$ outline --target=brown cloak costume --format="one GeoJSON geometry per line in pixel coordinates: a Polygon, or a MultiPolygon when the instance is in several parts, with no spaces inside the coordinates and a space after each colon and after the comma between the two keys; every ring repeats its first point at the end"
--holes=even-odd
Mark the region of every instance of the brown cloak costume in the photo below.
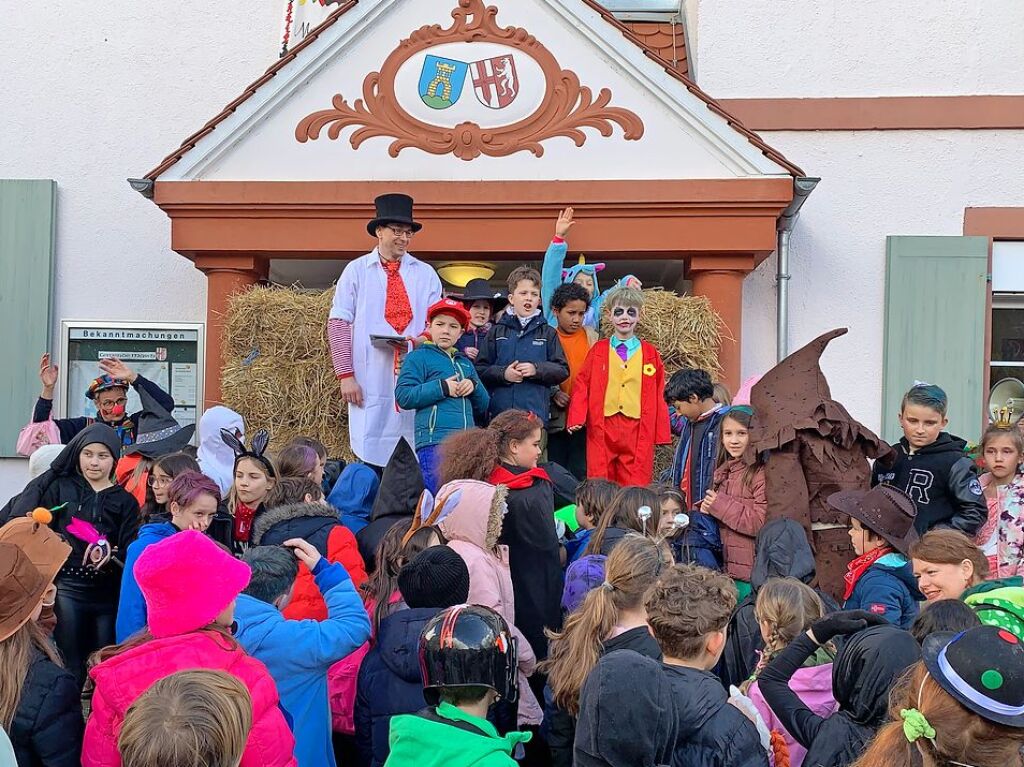
{"type": "Polygon", "coordinates": [[[789,356],[768,372],[752,389],[751,402],[755,414],[751,426],[751,446],[758,453],[765,453],[768,506],[766,521],[781,518],[790,518],[800,523],[808,534],[815,557],[818,586],[838,599],[842,597],[845,571],[854,554],[847,532],[848,517],[830,509],[826,502],[830,494],[843,490],[870,489],[871,471],[868,458],[888,459],[893,449],[853,418],[841,404],[832,399],[828,384],[820,368],[819,359],[829,341],[848,332],[845,327],[824,334],[789,356]]]}

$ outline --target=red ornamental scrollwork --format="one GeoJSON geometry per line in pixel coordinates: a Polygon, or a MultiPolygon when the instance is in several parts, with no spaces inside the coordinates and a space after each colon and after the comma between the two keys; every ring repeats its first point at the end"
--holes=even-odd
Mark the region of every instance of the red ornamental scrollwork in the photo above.
{"type": "Polygon", "coordinates": [[[330,140],[337,140],[347,127],[358,127],[348,139],[355,150],[366,140],[375,137],[390,137],[396,139],[389,145],[389,155],[396,158],[404,148],[417,148],[436,155],[451,153],[467,162],[483,155],[501,157],[525,150],[540,158],[544,153],[542,142],[555,137],[569,137],[579,148],[588,138],[583,128],[592,128],[605,137],[611,137],[614,123],[621,127],[625,140],[639,140],[645,131],[640,116],[627,109],[609,106],[612,96],[610,89],[602,88],[595,99],[590,88],[582,85],[574,72],[561,68],[554,56],[532,35],[522,28],[497,26],[497,7],[483,5],[483,0],[459,0],[459,6],[452,11],[453,25],[444,30],[438,24],[421,27],[400,43],[384,62],[380,72],[372,72],[364,79],[361,98],[350,105],[339,93],[332,98],[332,108],[313,112],[298,123],[295,134],[299,143],[318,139],[325,128],[330,140]],[[441,127],[418,120],[399,105],[394,90],[396,76],[401,65],[418,52],[451,42],[492,42],[521,50],[537,62],[546,79],[546,93],[540,106],[529,116],[504,126],[483,128],[470,120],[451,127],[441,127]]]}

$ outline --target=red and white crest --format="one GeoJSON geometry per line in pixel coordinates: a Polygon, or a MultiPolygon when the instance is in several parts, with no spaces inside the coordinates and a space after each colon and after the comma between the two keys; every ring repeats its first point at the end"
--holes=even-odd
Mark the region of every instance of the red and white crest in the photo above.
{"type": "Polygon", "coordinates": [[[166,347],[156,347],[155,352],[155,356],[156,360],[162,362],[167,360],[168,355],[168,351],[166,347]]]}
{"type": "Polygon", "coordinates": [[[511,54],[473,62],[470,66],[475,95],[482,104],[493,109],[501,109],[510,105],[518,95],[519,83],[513,56],[511,54]]]}

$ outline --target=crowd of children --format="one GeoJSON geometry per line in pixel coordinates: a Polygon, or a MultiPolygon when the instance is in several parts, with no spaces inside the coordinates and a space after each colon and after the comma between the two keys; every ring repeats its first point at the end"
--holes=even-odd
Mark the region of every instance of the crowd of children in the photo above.
{"type": "MultiPolygon", "coordinates": [[[[633,277],[602,293],[597,264],[564,267],[573,209],[562,210],[542,270],[514,268],[506,296],[481,281],[427,310],[425,341],[404,356],[395,380],[395,404],[415,413],[415,444],[400,440],[384,468],[330,461],[322,444],[305,437],[280,446],[225,407],[210,408],[200,419],[196,452],[145,379],[133,378],[147,409],[128,420],[65,424],[67,445],[34,455],[37,476],[0,513],[0,722],[19,766],[355,765],[601,765],[967,765],[1020,765],[1024,725],[1024,441],[1012,424],[996,423],[982,437],[979,467],[946,428],[946,396],[938,386],[917,383],[900,403],[901,442],[880,448],[871,471],[852,438],[878,441],[862,427],[830,436],[829,457],[865,481],[813,492],[825,509],[817,514],[779,512],[779,468],[799,466],[785,450],[764,449],[765,393],[757,384],[733,398],[703,370],[682,369],[668,377],[657,348],[636,336],[644,297],[633,277]],[[654,477],[655,446],[679,440],[665,476],[654,477]],[[840,558],[846,567],[842,584],[821,577],[840,558]]],[[[114,409],[128,384],[106,375],[89,392],[114,409]]],[[[805,501],[822,475],[802,477],[805,501]]],[[[853,422],[829,404],[829,418],[853,422]]]]}

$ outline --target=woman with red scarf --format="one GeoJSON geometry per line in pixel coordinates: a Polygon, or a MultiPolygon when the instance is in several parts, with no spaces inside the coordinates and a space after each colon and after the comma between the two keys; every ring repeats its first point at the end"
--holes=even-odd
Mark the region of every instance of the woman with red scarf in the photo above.
{"type": "Polygon", "coordinates": [[[556,488],[548,469],[557,466],[539,467],[537,463],[541,454],[541,420],[532,414],[517,409],[499,413],[486,429],[472,429],[455,434],[443,442],[442,483],[462,479],[476,479],[508,487],[507,512],[499,542],[507,546],[515,601],[516,624],[531,646],[538,660],[547,658],[547,640],[543,629],[559,630],[561,626],[560,602],[563,586],[560,545],[554,518],[556,488]]]}

